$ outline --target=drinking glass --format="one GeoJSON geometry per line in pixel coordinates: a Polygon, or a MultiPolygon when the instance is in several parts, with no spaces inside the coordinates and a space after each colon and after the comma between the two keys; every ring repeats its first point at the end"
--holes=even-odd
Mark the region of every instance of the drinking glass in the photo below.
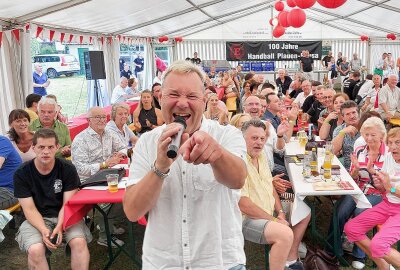
{"type": "Polygon", "coordinates": [[[119,175],[117,174],[110,174],[106,175],[106,177],[108,186],[108,190],[109,192],[114,193],[118,191],[118,181],[119,175]]]}
{"type": "Polygon", "coordinates": [[[303,130],[302,130],[297,133],[297,137],[299,142],[300,147],[303,149],[303,154],[305,151],[305,147],[308,141],[307,133],[303,130]]]}

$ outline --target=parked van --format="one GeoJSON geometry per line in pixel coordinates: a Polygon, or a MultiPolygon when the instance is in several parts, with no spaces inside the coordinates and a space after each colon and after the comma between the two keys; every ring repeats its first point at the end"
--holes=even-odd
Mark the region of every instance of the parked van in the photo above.
{"type": "Polygon", "coordinates": [[[61,75],[72,76],[75,74],[80,72],[80,65],[78,61],[75,56],[68,54],[47,54],[45,55],[37,55],[33,57],[33,63],[37,62],[41,64],[44,72],[46,73],[49,78],[53,78],[57,77],[61,75]]]}

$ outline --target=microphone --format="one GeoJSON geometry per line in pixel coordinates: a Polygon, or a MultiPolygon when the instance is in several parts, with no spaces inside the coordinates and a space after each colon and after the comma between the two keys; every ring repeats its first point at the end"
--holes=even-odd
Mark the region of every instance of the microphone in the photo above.
{"type": "Polygon", "coordinates": [[[176,123],[178,123],[182,125],[182,126],[179,131],[176,135],[172,136],[172,140],[168,147],[167,156],[169,158],[174,158],[176,157],[180,146],[182,133],[185,129],[187,125],[184,118],[185,117],[177,116],[174,121],[176,123]]]}

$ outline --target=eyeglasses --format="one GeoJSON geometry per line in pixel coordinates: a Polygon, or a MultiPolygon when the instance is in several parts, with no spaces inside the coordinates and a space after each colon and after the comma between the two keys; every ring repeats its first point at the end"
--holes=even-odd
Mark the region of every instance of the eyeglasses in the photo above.
{"type": "Polygon", "coordinates": [[[94,117],[89,117],[89,119],[94,119],[98,121],[103,120],[104,120],[108,117],[106,116],[92,116],[94,117]]]}
{"type": "Polygon", "coordinates": [[[323,96],[323,99],[332,99],[334,97],[332,96],[323,96]]]}

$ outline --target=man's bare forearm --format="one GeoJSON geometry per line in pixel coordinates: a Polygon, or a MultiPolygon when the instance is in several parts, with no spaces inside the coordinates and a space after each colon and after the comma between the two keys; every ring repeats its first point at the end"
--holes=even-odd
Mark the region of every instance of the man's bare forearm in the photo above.
{"type": "Polygon", "coordinates": [[[123,202],[123,206],[125,213],[129,220],[136,221],[142,217],[154,207],[157,201],[161,191],[164,180],[160,179],[155,173],[149,172],[145,177],[141,179],[138,183],[127,188],[125,194],[123,202]]]}

